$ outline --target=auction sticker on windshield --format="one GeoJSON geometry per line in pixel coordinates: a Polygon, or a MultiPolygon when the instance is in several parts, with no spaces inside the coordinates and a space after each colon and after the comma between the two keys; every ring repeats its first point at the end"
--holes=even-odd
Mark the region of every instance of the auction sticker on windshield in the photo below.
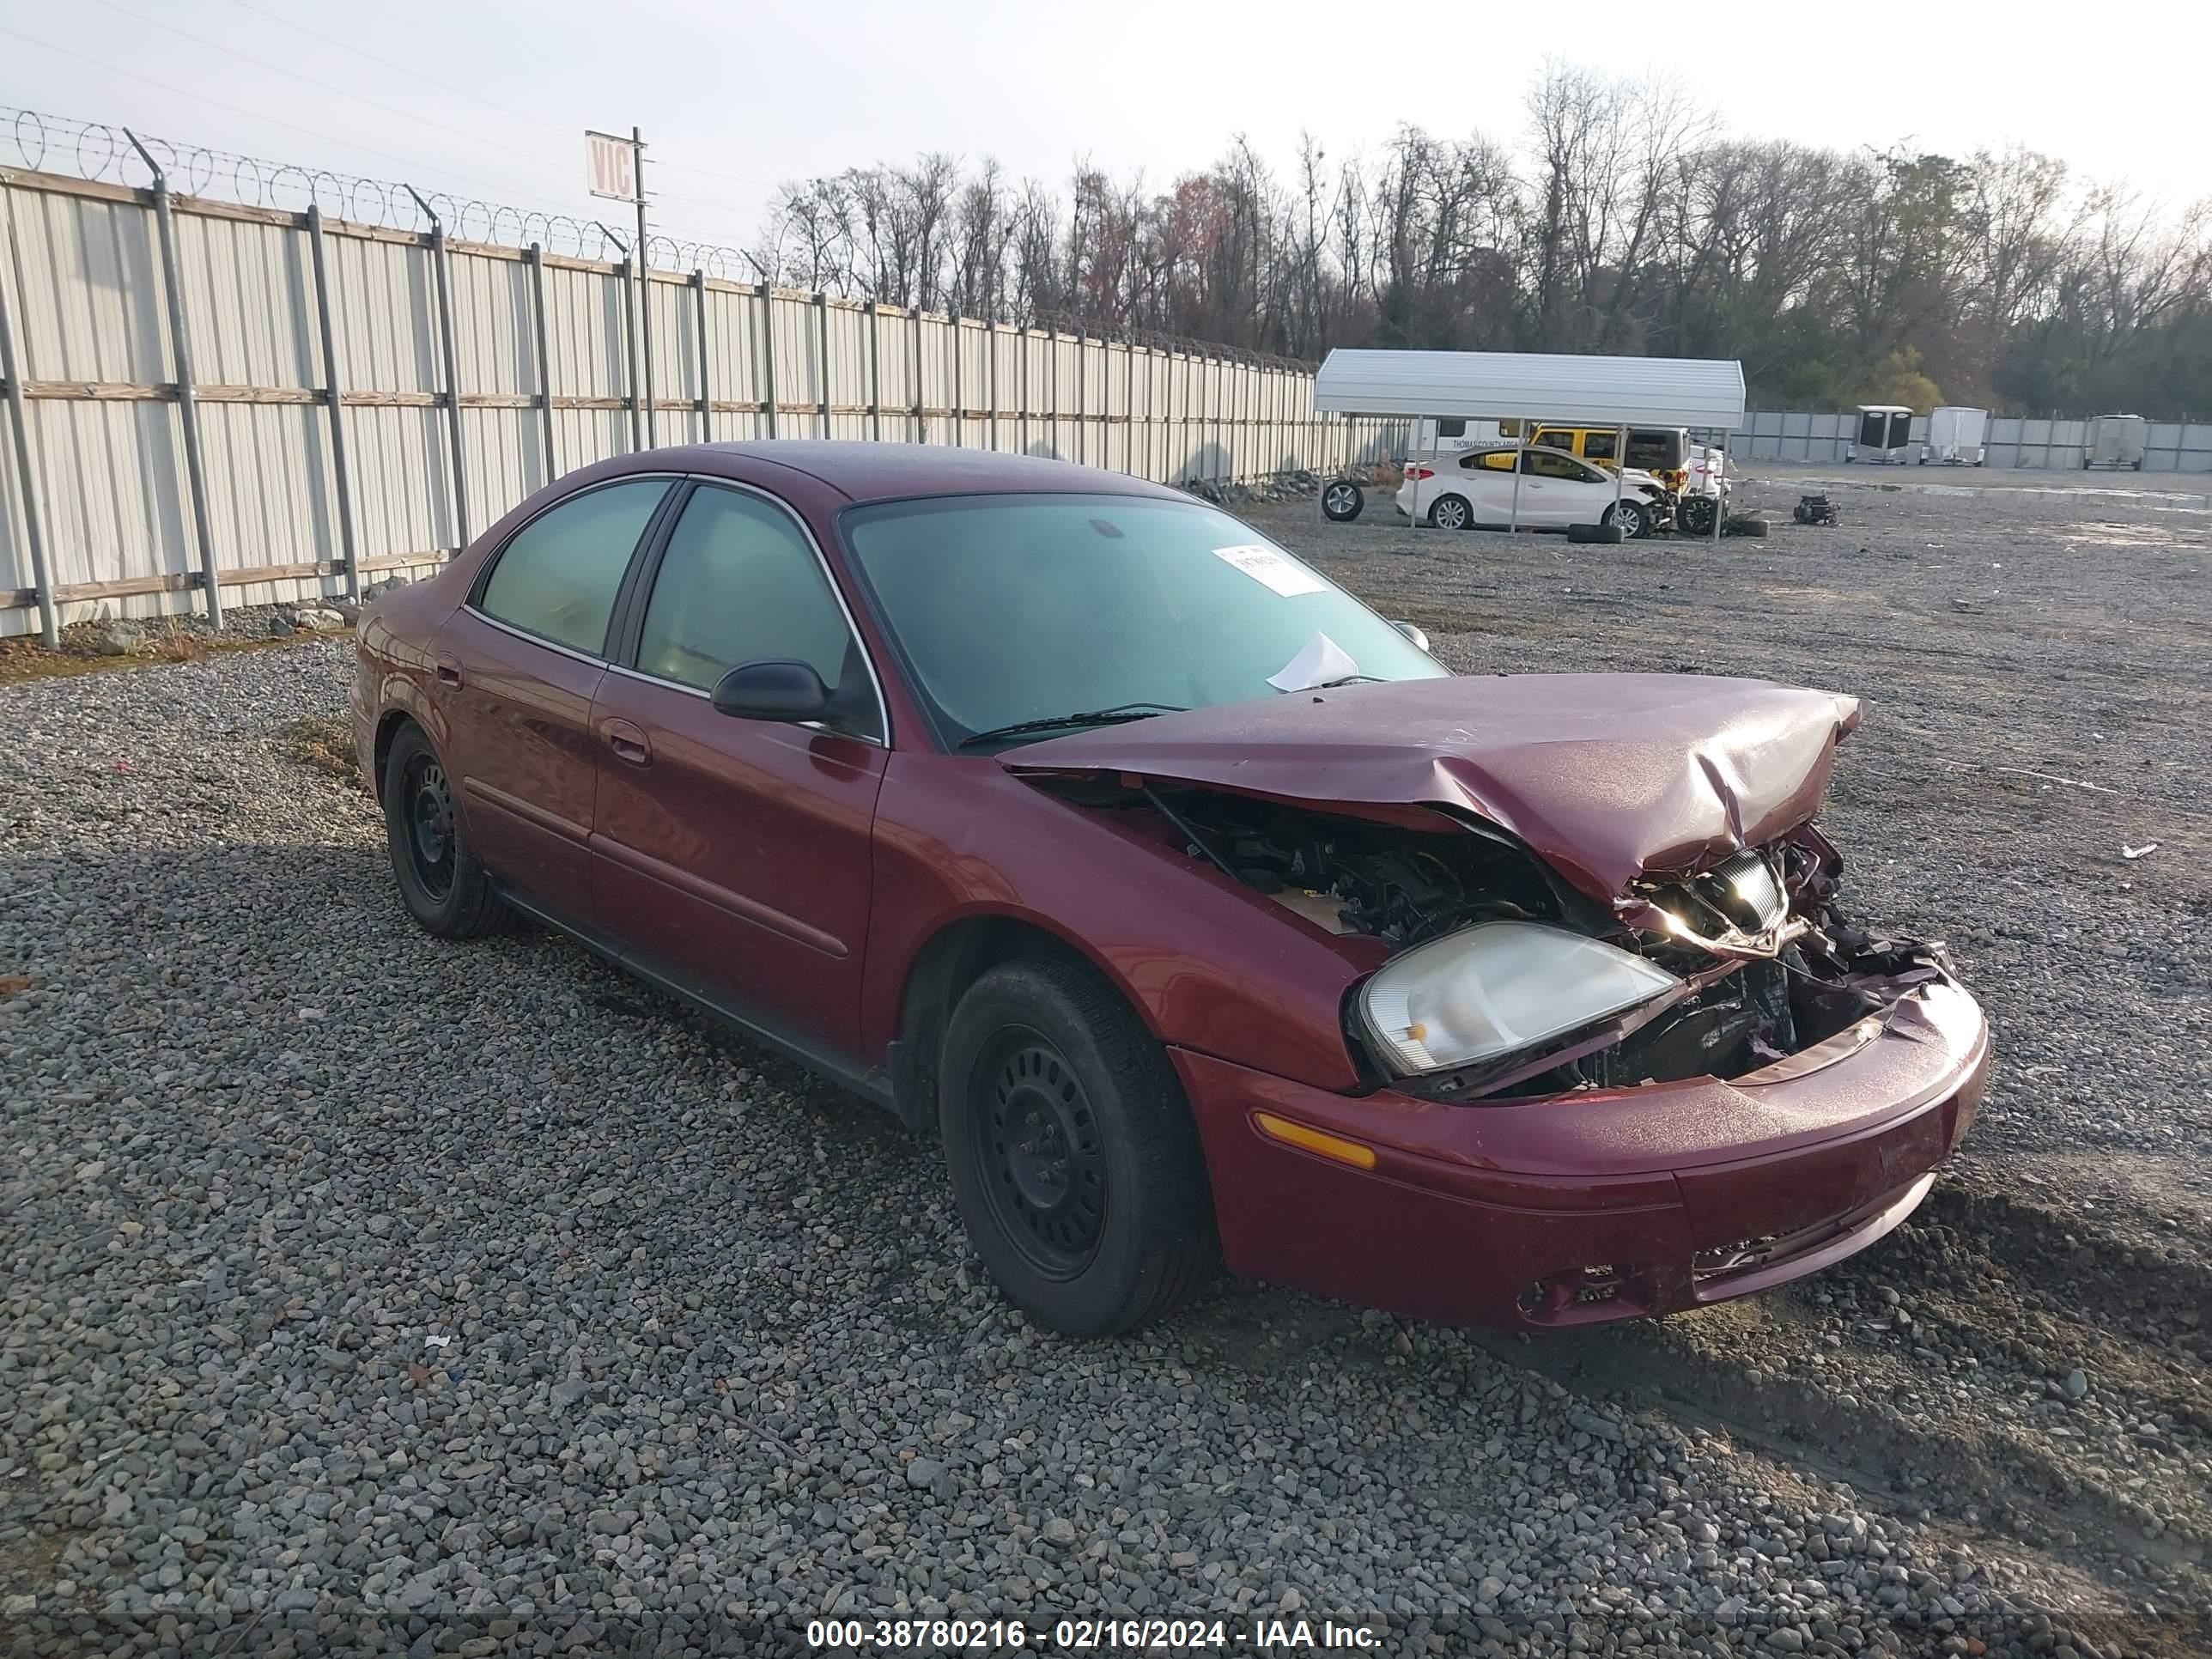
{"type": "Polygon", "coordinates": [[[1324,591],[1326,585],[1316,575],[1271,546],[1255,544],[1220,547],[1212,550],[1215,556],[1271,588],[1279,594],[1288,597],[1324,591]]]}

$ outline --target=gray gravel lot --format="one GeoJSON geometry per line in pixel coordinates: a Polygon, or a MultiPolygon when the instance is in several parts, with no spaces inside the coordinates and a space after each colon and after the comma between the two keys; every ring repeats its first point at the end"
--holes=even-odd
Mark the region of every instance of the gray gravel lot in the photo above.
{"type": "MultiPolygon", "coordinates": [[[[530,933],[455,948],[415,933],[393,898],[368,799],[294,757],[287,728],[340,709],[349,641],[0,689],[0,972],[32,981],[1,1001],[0,1633],[6,1652],[782,1651],[815,1616],[1006,1618],[1218,1616],[1233,1651],[1262,1616],[1366,1623],[1389,1652],[2198,1653],[2212,1640],[2212,1394],[2207,1394],[2208,957],[2209,513],[2146,496],[1839,482],[1844,526],[1701,548],[1324,526],[1310,502],[1250,515],[1392,614],[1417,618],[1461,669],[1701,668],[1820,684],[1868,698],[1827,814],[1869,916],[1949,937],[1999,1026],[2003,1066],[1960,1170],[1894,1239],[1821,1279],[1688,1318],[1540,1343],[1400,1324],[1264,1286],[1228,1285],[1150,1338],[1076,1346],[1010,1316],[966,1252],[934,1154],[864,1107],[703,1028],[572,946],[530,933]]],[[[1747,492],[1786,514],[1796,475],[1747,492]]]]}

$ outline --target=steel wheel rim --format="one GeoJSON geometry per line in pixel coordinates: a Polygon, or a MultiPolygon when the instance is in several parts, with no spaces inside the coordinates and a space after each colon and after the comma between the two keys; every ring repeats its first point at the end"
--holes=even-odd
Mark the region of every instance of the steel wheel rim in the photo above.
{"type": "Polygon", "coordinates": [[[1331,487],[1326,497],[1326,502],[1331,511],[1341,514],[1349,511],[1355,499],[1353,492],[1350,486],[1340,483],[1331,487]]]}
{"type": "Polygon", "coordinates": [[[1017,1028],[1003,1033],[978,1068],[981,1099],[975,1115],[975,1146],[985,1199],[1000,1231],[1030,1268],[1048,1278],[1064,1279],[1079,1273],[1096,1255],[1103,1236],[1108,1197],[1103,1140],[1097,1114],[1073,1067],[1050,1042],[1036,1031],[1017,1028]]]}
{"type": "Polygon", "coordinates": [[[413,873],[427,896],[441,901],[452,890],[456,839],[450,789],[441,765],[432,757],[418,757],[408,767],[403,799],[407,821],[407,847],[413,873]]]}

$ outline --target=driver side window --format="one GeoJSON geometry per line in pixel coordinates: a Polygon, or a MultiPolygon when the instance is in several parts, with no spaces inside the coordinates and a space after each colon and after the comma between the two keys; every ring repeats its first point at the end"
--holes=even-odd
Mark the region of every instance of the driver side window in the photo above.
{"type": "Polygon", "coordinates": [[[813,546],[787,513],[759,495],[702,484],[686,504],[659,563],[641,623],[635,666],[644,674],[708,691],[730,668],[746,662],[780,659],[805,661],[833,690],[848,674],[866,677],[858,646],[813,546]]]}
{"type": "Polygon", "coordinates": [[[1595,476],[1591,469],[1565,455],[1540,451],[1530,451],[1525,458],[1525,470],[1531,475],[1551,479],[1580,482],[1589,482],[1595,476]]]}

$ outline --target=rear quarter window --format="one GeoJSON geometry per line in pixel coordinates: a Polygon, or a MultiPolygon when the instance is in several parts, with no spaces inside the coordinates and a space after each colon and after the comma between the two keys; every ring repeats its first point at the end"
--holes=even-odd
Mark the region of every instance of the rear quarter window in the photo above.
{"type": "Polygon", "coordinates": [[[641,538],[669,487],[668,480],[658,478],[610,484],[559,501],[517,532],[498,552],[476,604],[484,614],[518,629],[591,656],[605,655],[609,624],[618,589],[641,538]]]}

